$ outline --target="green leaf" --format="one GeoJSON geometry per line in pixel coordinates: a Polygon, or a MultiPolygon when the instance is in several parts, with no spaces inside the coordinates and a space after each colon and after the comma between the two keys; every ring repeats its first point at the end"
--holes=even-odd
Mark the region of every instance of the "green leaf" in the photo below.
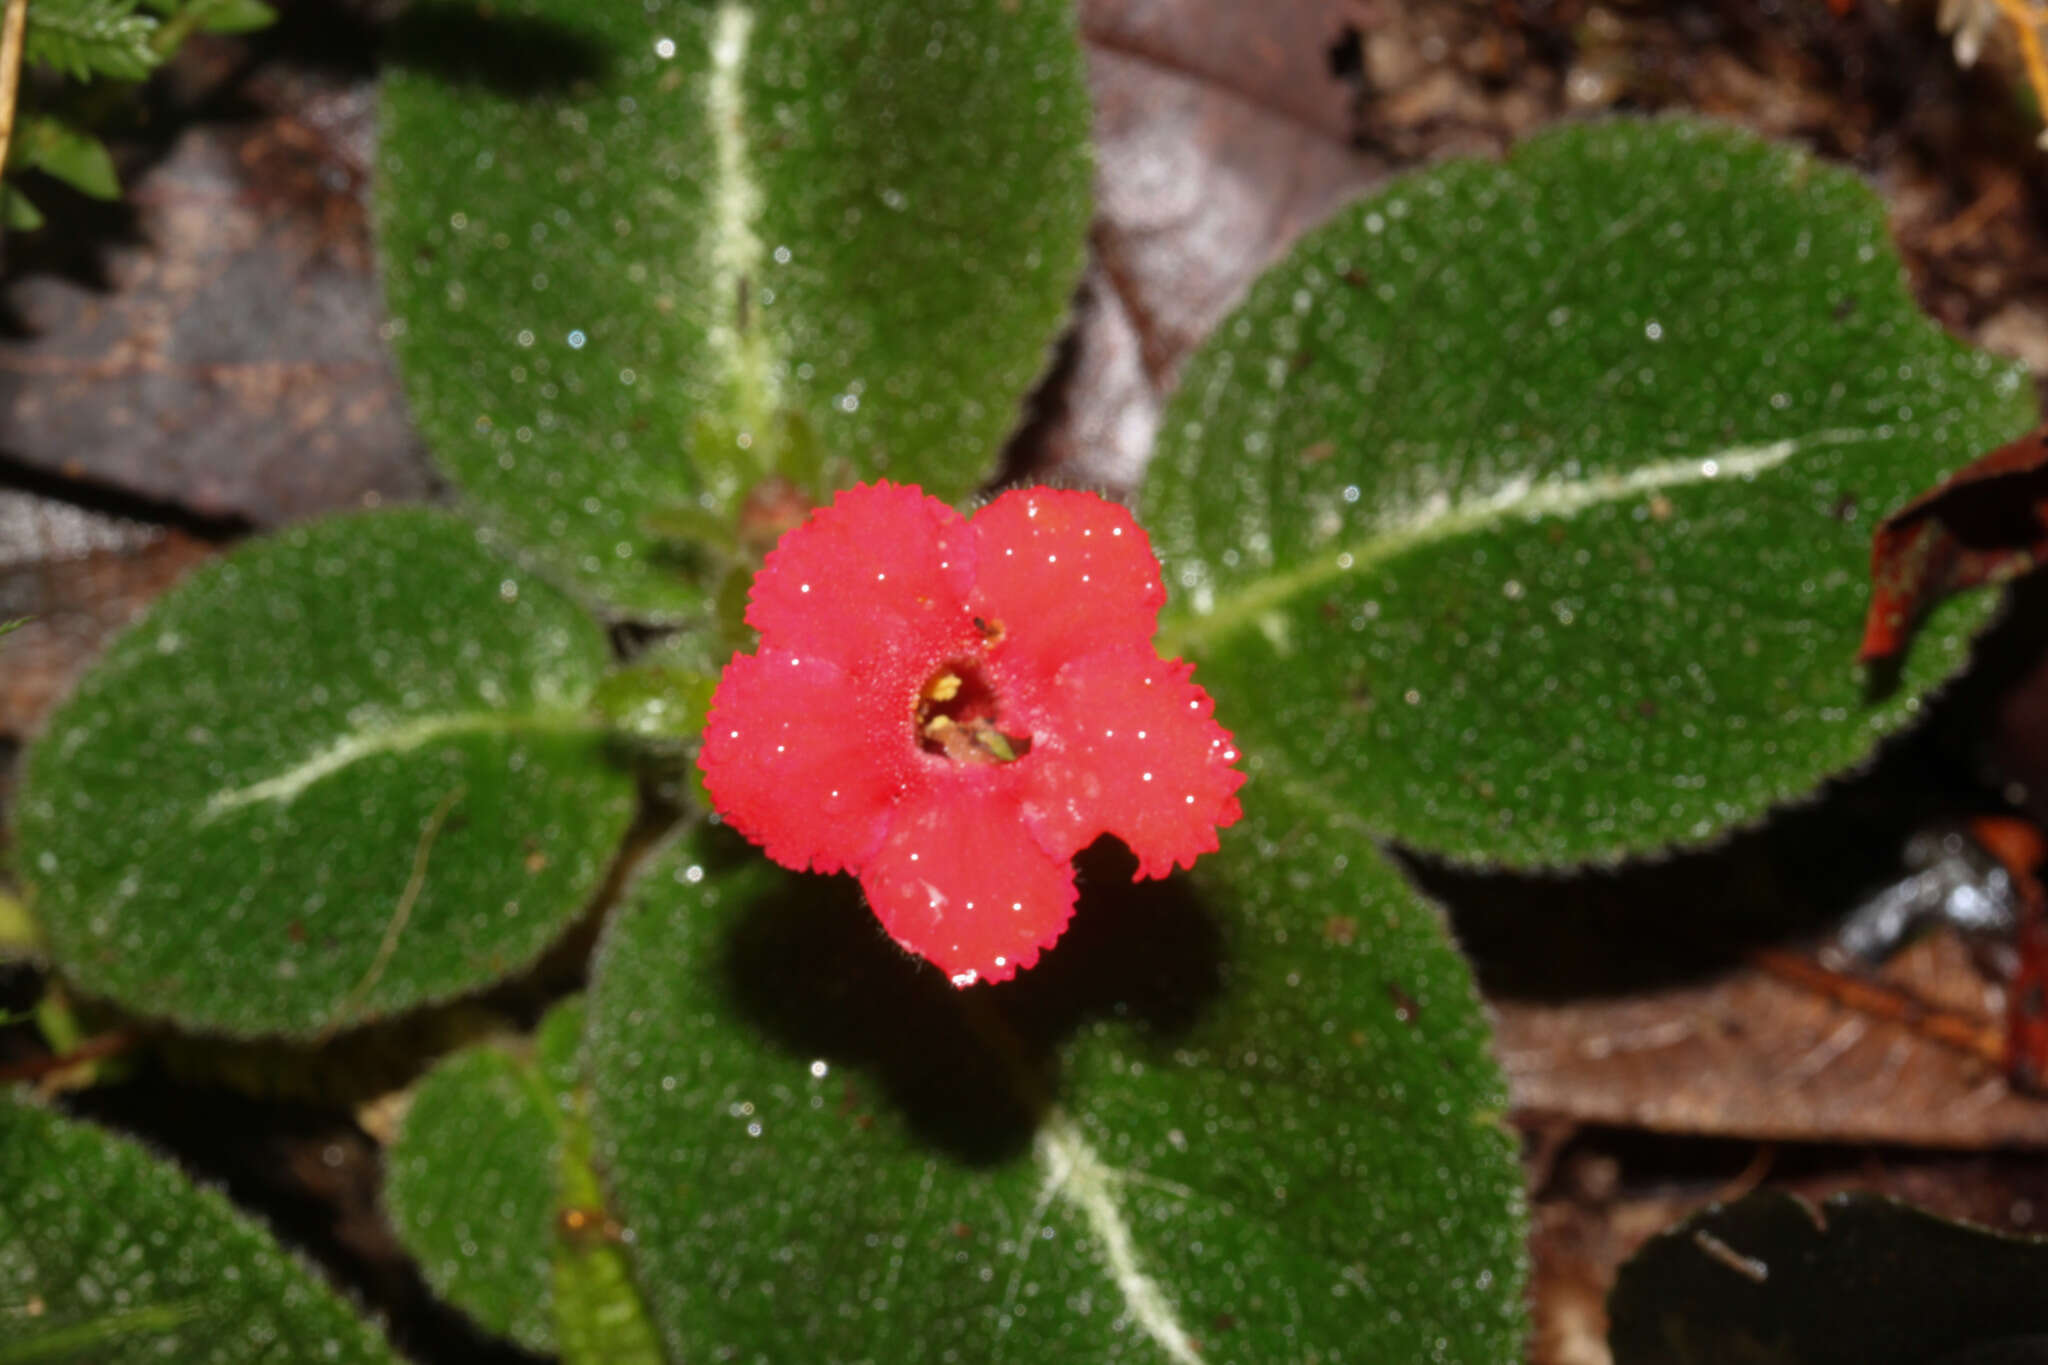
{"type": "Polygon", "coordinates": [[[581,1055],[586,1024],[585,1004],[580,998],[557,1008],[544,1020],[538,1038],[537,1061],[558,1098],[558,1112],[563,1115],[560,1207],[553,1270],[557,1349],[566,1365],[663,1365],[664,1359],[647,1304],[632,1280],[622,1231],[610,1215],[593,1161],[594,1143],[590,1120],[591,1096],[584,1080],[581,1055]]]}
{"type": "Polygon", "coordinates": [[[186,1365],[243,1365],[251,1361],[397,1363],[375,1329],[217,1193],[196,1187],[176,1170],[123,1140],[0,1093],[0,1361],[0,1365],[110,1365],[170,1361],[186,1365]]]}
{"type": "Polygon", "coordinates": [[[649,747],[696,747],[722,667],[705,647],[708,632],[693,632],[678,641],[662,643],[609,676],[597,694],[596,706],[617,735],[649,747]]]}
{"type": "Polygon", "coordinates": [[[1814,1209],[1784,1194],[1766,1193],[1706,1211],[1651,1240],[1622,1268],[1610,1299],[1611,1343],[1617,1365],[2014,1365],[2039,1360],[2048,1335],[2048,1239],[2008,1237],[1892,1201],[1861,1194],[1838,1195],[1814,1209]]]}
{"type": "Polygon", "coordinates": [[[118,199],[121,191],[113,160],[101,141],[52,117],[35,117],[23,120],[11,165],[39,169],[88,196],[104,200],[118,199]]]}
{"type": "Polygon", "coordinates": [[[672,1356],[765,1359],[1188,1361],[1359,1360],[1501,1362],[1522,1342],[1520,1174],[1498,1116],[1506,1100],[1467,972],[1437,918],[1345,819],[1265,800],[1204,867],[1199,896],[1181,881],[1128,889],[1129,858],[1084,858],[1082,904],[1064,940],[1015,983],[960,992],[889,943],[846,879],[795,878],[715,833],[693,835],[647,870],[599,950],[587,1043],[601,1168],[632,1241],[636,1270],[672,1356]]]}
{"type": "Polygon", "coordinates": [[[590,1163],[590,1141],[577,1058],[585,1014],[579,999],[557,1008],[543,1021],[534,1047],[478,1046],[447,1058],[418,1086],[396,1142],[387,1154],[386,1202],[397,1231],[435,1289],[486,1327],[538,1352],[559,1352],[569,1364],[660,1365],[661,1359],[608,1220],[590,1163]]]}
{"type": "Polygon", "coordinates": [[[277,17],[276,11],[262,0],[195,0],[195,7],[201,11],[197,27],[205,33],[236,34],[258,31],[275,24],[277,17]]]}
{"type": "Polygon", "coordinates": [[[554,1348],[551,1255],[555,1234],[561,1120],[553,1092],[530,1061],[500,1046],[481,1046],[454,1053],[420,1082],[385,1162],[385,1203],[393,1226],[436,1293],[450,1300],[480,1324],[537,1352],[554,1348]]]}
{"type": "Polygon", "coordinates": [[[38,957],[41,948],[39,932],[25,905],[5,887],[0,887],[0,961],[38,957]]]}
{"type": "Polygon", "coordinates": [[[1088,107],[1072,6],[1063,0],[892,0],[819,12],[808,0],[590,5],[580,0],[530,0],[490,7],[418,5],[395,36],[384,102],[380,215],[388,300],[403,329],[394,341],[414,411],[439,462],[486,516],[582,592],[634,613],[670,618],[704,611],[716,555],[655,525],[669,509],[698,508],[733,524],[744,492],[770,470],[798,476],[836,465],[859,477],[889,476],[957,498],[985,477],[1062,320],[1082,261],[1088,206],[1088,107]]]}
{"type": "Polygon", "coordinates": [[[2031,395],[2018,369],[1964,349],[1914,309],[1876,197],[1851,174],[1729,128],[1677,119],[1572,126],[1530,141],[1504,163],[1454,163],[1406,178],[1303,240],[1191,361],[1165,417],[1144,506],[1175,594],[1163,646],[1190,655],[1248,756],[1257,788],[1313,786],[1361,814],[1374,831],[1461,860],[1544,866],[1610,858],[1710,838],[1862,760],[1960,661],[1989,601],[1954,603],[1933,619],[1893,690],[1873,689],[1855,664],[1875,519],[1955,466],[2033,424],[2031,395]]]}
{"type": "Polygon", "coordinates": [[[33,203],[12,184],[0,184],[0,223],[9,231],[31,232],[40,228],[44,222],[43,216],[33,203]]]}
{"type": "Polygon", "coordinates": [[[587,708],[609,658],[604,633],[564,598],[480,548],[472,528],[417,508],[317,522],[250,545],[197,571],[116,644],[51,721],[28,758],[18,814],[19,863],[52,958],[76,985],[137,1012],[223,1033],[320,1033],[477,988],[527,965],[591,899],[633,812],[633,788],[587,708]]]}
{"type": "Polygon", "coordinates": [[[144,80],[162,59],[152,42],[159,23],[147,15],[135,14],[136,0],[37,0],[28,8],[25,33],[24,60],[82,81],[98,77],[128,81],[144,80]]]}

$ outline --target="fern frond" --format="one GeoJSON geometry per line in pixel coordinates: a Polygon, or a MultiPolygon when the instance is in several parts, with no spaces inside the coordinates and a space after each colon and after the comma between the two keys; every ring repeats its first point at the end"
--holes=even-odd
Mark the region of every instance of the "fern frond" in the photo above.
{"type": "Polygon", "coordinates": [[[154,17],[135,13],[135,0],[34,0],[29,4],[24,59],[81,80],[99,77],[138,82],[162,60],[152,41],[159,23],[154,17]]]}

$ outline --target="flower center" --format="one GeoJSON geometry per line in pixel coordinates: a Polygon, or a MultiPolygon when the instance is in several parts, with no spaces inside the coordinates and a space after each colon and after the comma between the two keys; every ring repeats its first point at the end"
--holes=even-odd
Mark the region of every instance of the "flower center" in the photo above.
{"type": "Polygon", "coordinates": [[[916,727],[921,747],[958,763],[1005,763],[1014,761],[1030,751],[1030,737],[1005,734],[999,727],[999,698],[976,663],[955,660],[942,666],[921,688],[916,709],[916,727]]]}

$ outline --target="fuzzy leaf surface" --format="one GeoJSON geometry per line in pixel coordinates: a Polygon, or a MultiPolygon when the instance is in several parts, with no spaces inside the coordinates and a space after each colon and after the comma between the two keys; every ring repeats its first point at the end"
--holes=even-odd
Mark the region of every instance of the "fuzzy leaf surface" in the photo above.
{"type": "Polygon", "coordinates": [[[631,778],[611,761],[588,703],[609,662],[605,634],[563,596],[480,547],[473,527],[417,508],[317,522],[247,546],[196,571],[115,644],[51,720],[28,757],[17,817],[18,860],[53,961],[82,990],[197,1029],[240,1034],[314,1034],[478,988],[528,964],[585,905],[600,881],[634,809],[631,778]]]}
{"type": "Polygon", "coordinates": [[[180,1172],[128,1141],[0,1093],[0,1361],[0,1365],[90,1362],[94,1365],[135,1365],[172,1360],[193,1365],[242,1365],[250,1361],[397,1365],[378,1331],[216,1192],[196,1186],[180,1172]]]}
{"type": "Polygon", "coordinates": [[[487,517],[583,594],[629,612],[668,618],[702,610],[711,562],[688,527],[735,525],[740,495],[766,472],[839,467],[851,475],[912,481],[953,499],[985,477],[1064,316],[1082,258],[1089,190],[1088,109],[1072,8],[1060,0],[893,0],[821,11],[803,1],[590,5],[578,0],[526,0],[493,8],[423,4],[400,27],[384,100],[380,215],[388,298],[404,329],[395,342],[414,410],[438,461],[487,517]]]}
{"type": "Polygon", "coordinates": [[[552,1268],[561,1137],[555,1096],[531,1061],[502,1046],[484,1045],[463,1050],[444,1060],[418,1084],[396,1140],[385,1156],[385,1204],[395,1230],[436,1293],[454,1303],[479,1324],[538,1353],[554,1350],[552,1268]]]}
{"type": "Polygon", "coordinates": [[[1011,984],[960,991],[886,942],[846,880],[792,877],[717,834],[691,836],[648,869],[600,950],[587,1048],[596,1102],[597,1163],[633,1239],[634,1264],[670,1353],[771,1359],[1222,1362],[1512,1359],[1522,1339],[1519,1174],[1498,1117],[1504,1098],[1470,980],[1437,918],[1345,818],[1259,801],[1195,879],[1129,888],[1129,855],[1099,848],[1082,860],[1084,900],[1063,943],[1011,984]]]}
{"type": "Polygon", "coordinates": [[[421,1082],[387,1162],[386,1202],[395,1227],[435,1289],[480,1323],[536,1352],[557,1354],[569,1365],[661,1365],[662,1359],[589,1164],[591,1143],[579,1054],[586,1012],[579,997],[557,1007],[544,1018],[530,1046],[511,1042],[478,1046],[450,1056],[421,1082]]]}
{"type": "Polygon", "coordinates": [[[1855,663],[1871,524],[1953,466],[2033,425],[2032,400],[2016,368],[1962,347],[1914,308],[1876,196],[1851,174],[1719,125],[1677,119],[1580,125],[1534,138],[1501,163],[1456,162],[1403,179],[1301,241],[1192,360],[1165,417],[1144,508],[1173,593],[1164,642],[1193,658],[1261,782],[1324,788],[1383,834],[1462,861],[1565,865],[1703,841],[1857,763],[1959,664],[1989,601],[1954,602],[1935,615],[1899,677],[1876,687],[1855,663]]]}

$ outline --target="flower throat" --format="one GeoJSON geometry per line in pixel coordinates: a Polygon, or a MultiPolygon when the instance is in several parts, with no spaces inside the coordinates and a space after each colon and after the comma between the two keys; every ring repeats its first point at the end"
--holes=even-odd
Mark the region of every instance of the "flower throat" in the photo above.
{"type": "Polygon", "coordinates": [[[942,755],[956,763],[1009,763],[1030,751],[1031,737],[1005,734],[998,726],[998,696],[976,664],[968,661],[954,661],[942,666],[921,688],[916,709],[916,727],[922,749],[942,755]]]}

